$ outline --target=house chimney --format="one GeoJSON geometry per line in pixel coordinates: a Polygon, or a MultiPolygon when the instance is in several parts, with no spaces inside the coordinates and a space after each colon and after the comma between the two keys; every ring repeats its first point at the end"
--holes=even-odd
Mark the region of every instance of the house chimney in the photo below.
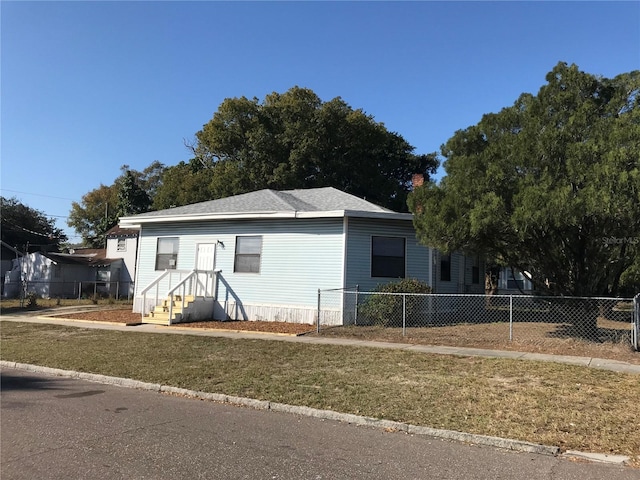
{"type": "Polygon", "coordinates": [[[412,185],[414,189],[423,185],[424,183],[424,175],[420,173],[417,173],[412,175],[412,185]]]}

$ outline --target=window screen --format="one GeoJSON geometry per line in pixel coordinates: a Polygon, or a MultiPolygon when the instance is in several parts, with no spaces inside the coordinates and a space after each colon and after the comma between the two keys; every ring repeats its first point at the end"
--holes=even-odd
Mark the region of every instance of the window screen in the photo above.
{"type": "Polygon", "coordinates": [[[177,261],[179,241],[178,237],[168,237],[164,238],[158,238],[157,243],[156,265],[155,270],[176,269],[177,267],[177,261]]]}
{"type": "Polygon", "coordinates": [[[234,267],[234,272],[245,273],[260,273],[260,267],[262,244],[262,236],[244,236],[242,237],[236,237],[236,245],[234,267]]]}

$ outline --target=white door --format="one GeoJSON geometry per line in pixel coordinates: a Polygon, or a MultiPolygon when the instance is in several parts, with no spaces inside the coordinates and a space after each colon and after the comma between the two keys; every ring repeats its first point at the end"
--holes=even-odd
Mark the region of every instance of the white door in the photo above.
{"type": "Polygon", "coordinates": [[[196,289],[196,295],[209,296],[213,294],[214,284],[214,276],[213,272],[215,265],[216,243],[203,243],[201,244],[197,244],[196,261],[195,267],[198,272],[198,281],[196,289]]]}
{"type": "Polygon", "coordinates": [[[207,271],[213,271],[215,266],[215,260],[216,244],[214,243],[208,244],[203,243],[197,245],[197,249],[196,262],[195,268],[200,271],[200,270],[207,271]]]}

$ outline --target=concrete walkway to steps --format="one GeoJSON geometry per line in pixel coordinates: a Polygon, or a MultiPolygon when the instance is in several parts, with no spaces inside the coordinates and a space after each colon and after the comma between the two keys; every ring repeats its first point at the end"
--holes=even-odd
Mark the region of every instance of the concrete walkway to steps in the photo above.
{"type": "Polygon", "coordinates": [[[41,311],[38,316],[5,314],[0,317],[0,321],[11,321],[59,325],[135,332],[193,335],[216,337],[273,340],[312,344],[325,344],[406,350],[425,353],[512,359],[542,361],[568,364],[632,374],[640,374],[640,364],[633,364],[616,360],[588,357],[559,355],[473,348],[410,344],[404,343],[370,341],[354,339],[321,337],[305,335],[299,336],[267,333],[245,332],[217,330],[205,330],[176,326],[165,326],[146,324],[134,326],[127,326],[115,323],[63,319],[42,316],[41,311]]]}

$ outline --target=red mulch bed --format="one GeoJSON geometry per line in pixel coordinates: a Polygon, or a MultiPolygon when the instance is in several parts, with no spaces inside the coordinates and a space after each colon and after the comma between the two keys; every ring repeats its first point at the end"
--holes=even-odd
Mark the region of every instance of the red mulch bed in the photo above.
{"type": "MultiPolygon", "coordinates": [[[[219,321],[212,320],[208,321],[181,323],[175,326],[199,329],[236,330],[258,332],[262,332],[297,335],[315,330],[315,326],[308,324],[299,324],[280,322],[252,321],[219,321]]],[[[130,324],[140,323],[141,319],[141,314],[132,312],[131,310],[114,309],[112,310],[105,310],[68,313],[54,315],[63,318],[92,321],[97,321],[130,324]]]]}

